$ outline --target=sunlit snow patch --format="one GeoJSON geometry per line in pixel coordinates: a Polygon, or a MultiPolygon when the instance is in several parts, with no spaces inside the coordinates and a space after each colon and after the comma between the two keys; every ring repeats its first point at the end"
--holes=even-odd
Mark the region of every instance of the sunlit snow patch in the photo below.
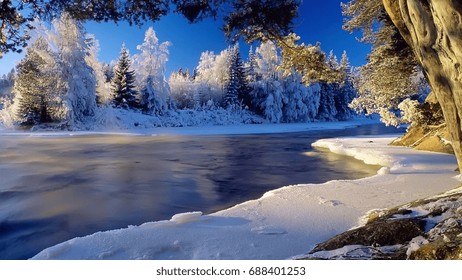
{"type": "Polygon", "coordinates": [[[196,212],[191,212],[176,214],[169,220],[172,222],[176,222],[174,223],[181,224],[188,223],[197,221],[203,214],[202,212],[198,211],[196,212]]]}

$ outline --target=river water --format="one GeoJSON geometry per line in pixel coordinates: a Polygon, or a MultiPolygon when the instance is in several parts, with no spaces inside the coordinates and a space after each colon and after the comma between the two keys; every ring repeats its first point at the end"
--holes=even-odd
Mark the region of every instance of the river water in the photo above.
{"type": "Polygon", "coordinates": [[[31,257],[43,249],[74,237],[87,235],[99,231],[125,227],[155,220],[169,219],[173,214],[191,211],[213,212],[260,196],[267,191],[283,186],[302,183],[320,183],[337,179],[355,179],[375,174],[379,167],[366,165],[354,159],[325,152],[312,152],[311,143],[321,138],[357,135],[370,135],[400,132],[395,129],[377,125],[368,125],[344,130],[278,134],[210,136],[141,136],[95,135],[64,137],[28,137],[0,136],[0,259],[25,259],[31,257]]]}

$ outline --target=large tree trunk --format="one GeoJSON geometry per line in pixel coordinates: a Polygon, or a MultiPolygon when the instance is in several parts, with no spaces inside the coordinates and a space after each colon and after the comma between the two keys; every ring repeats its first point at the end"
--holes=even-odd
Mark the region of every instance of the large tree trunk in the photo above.
{"type": "Polygon", "coordinates": [[[427,75],[428,81],[440,104],[450,133],[453,147],[458,162],[459,170],[462,171],[462,133],[461,129],[462,111],[462,71],[461,67],[462,61],[462,0],[382,0],[387,12],[405,40],[413,50],[427,75]]]}

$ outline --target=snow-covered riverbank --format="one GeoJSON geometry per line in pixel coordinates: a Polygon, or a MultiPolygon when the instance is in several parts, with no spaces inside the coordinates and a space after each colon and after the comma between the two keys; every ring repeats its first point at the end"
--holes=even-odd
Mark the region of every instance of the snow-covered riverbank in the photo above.
{"type": "Polygon", "coordinates": [[[260,199],[246,202],[226,210],[205,216],[198,212],[175,215],[168,221],[153,222],[118,230],[99,232],[89,236],[73,239],[42,251],[33,259],[287,259],[307,252],[318,243],[359,224],[362,216],[371,209],[391,207],[416,199],[447,191],[457,185],[454,157],[450,155],[416,151],[405,148],[388,146],[393,137],[361,137],[321,140],[315,143],[319,153],[335,152],[353,156],[370,164],[379,164],[384,166],[376,176],[352,181],[333,181],[322,184],[287,186],[267,193],[260,199]]]}
{"type": "Polygon", "coordinates": [[[350,121],[334,122],[317,122],[281,124],[253,124],[215,125],[205,124],[200,126],[180,127],[160,127],[146,128],[124,129],[90,130],[77,131],[41,130],[29,131],[31,130],[23,130],[5,129],[0,127],[0,136],[52,136],[56,136],[60,137],[67,136],[99,134],[138,135],[234,135],[253,134],[284,133],[299,132],[321,130],[338,130],[365,125],[377,124],[380,122],[376,119],[358,118],[350,121]]]}

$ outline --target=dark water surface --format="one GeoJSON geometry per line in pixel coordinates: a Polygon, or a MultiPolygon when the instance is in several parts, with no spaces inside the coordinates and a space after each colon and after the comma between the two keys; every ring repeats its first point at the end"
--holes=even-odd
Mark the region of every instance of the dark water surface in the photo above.
{"type": "Polygon", "coordinates": [[[304,154],[313,150],[310,144],[320,138],[355,135],[369,135],[399,132],[378,124],[334,131],[313,131],[300,133],[220,136],[144,136],[96,135],[65,137],[24,137],[0,136],[0,259],[25,259],[33,256],[43,249],[74,237],[87,235],[99,231],[125,227],[155,220],[169,219],[173,214],[190,211],[214,212],[247,200],[257,198],[267,191],[283,186],[302,183],[319,183],[336,179],[353,179],[369,176],[376,173],[378,166],[368,166],[354,159],[325,152],[304,154]]]}

